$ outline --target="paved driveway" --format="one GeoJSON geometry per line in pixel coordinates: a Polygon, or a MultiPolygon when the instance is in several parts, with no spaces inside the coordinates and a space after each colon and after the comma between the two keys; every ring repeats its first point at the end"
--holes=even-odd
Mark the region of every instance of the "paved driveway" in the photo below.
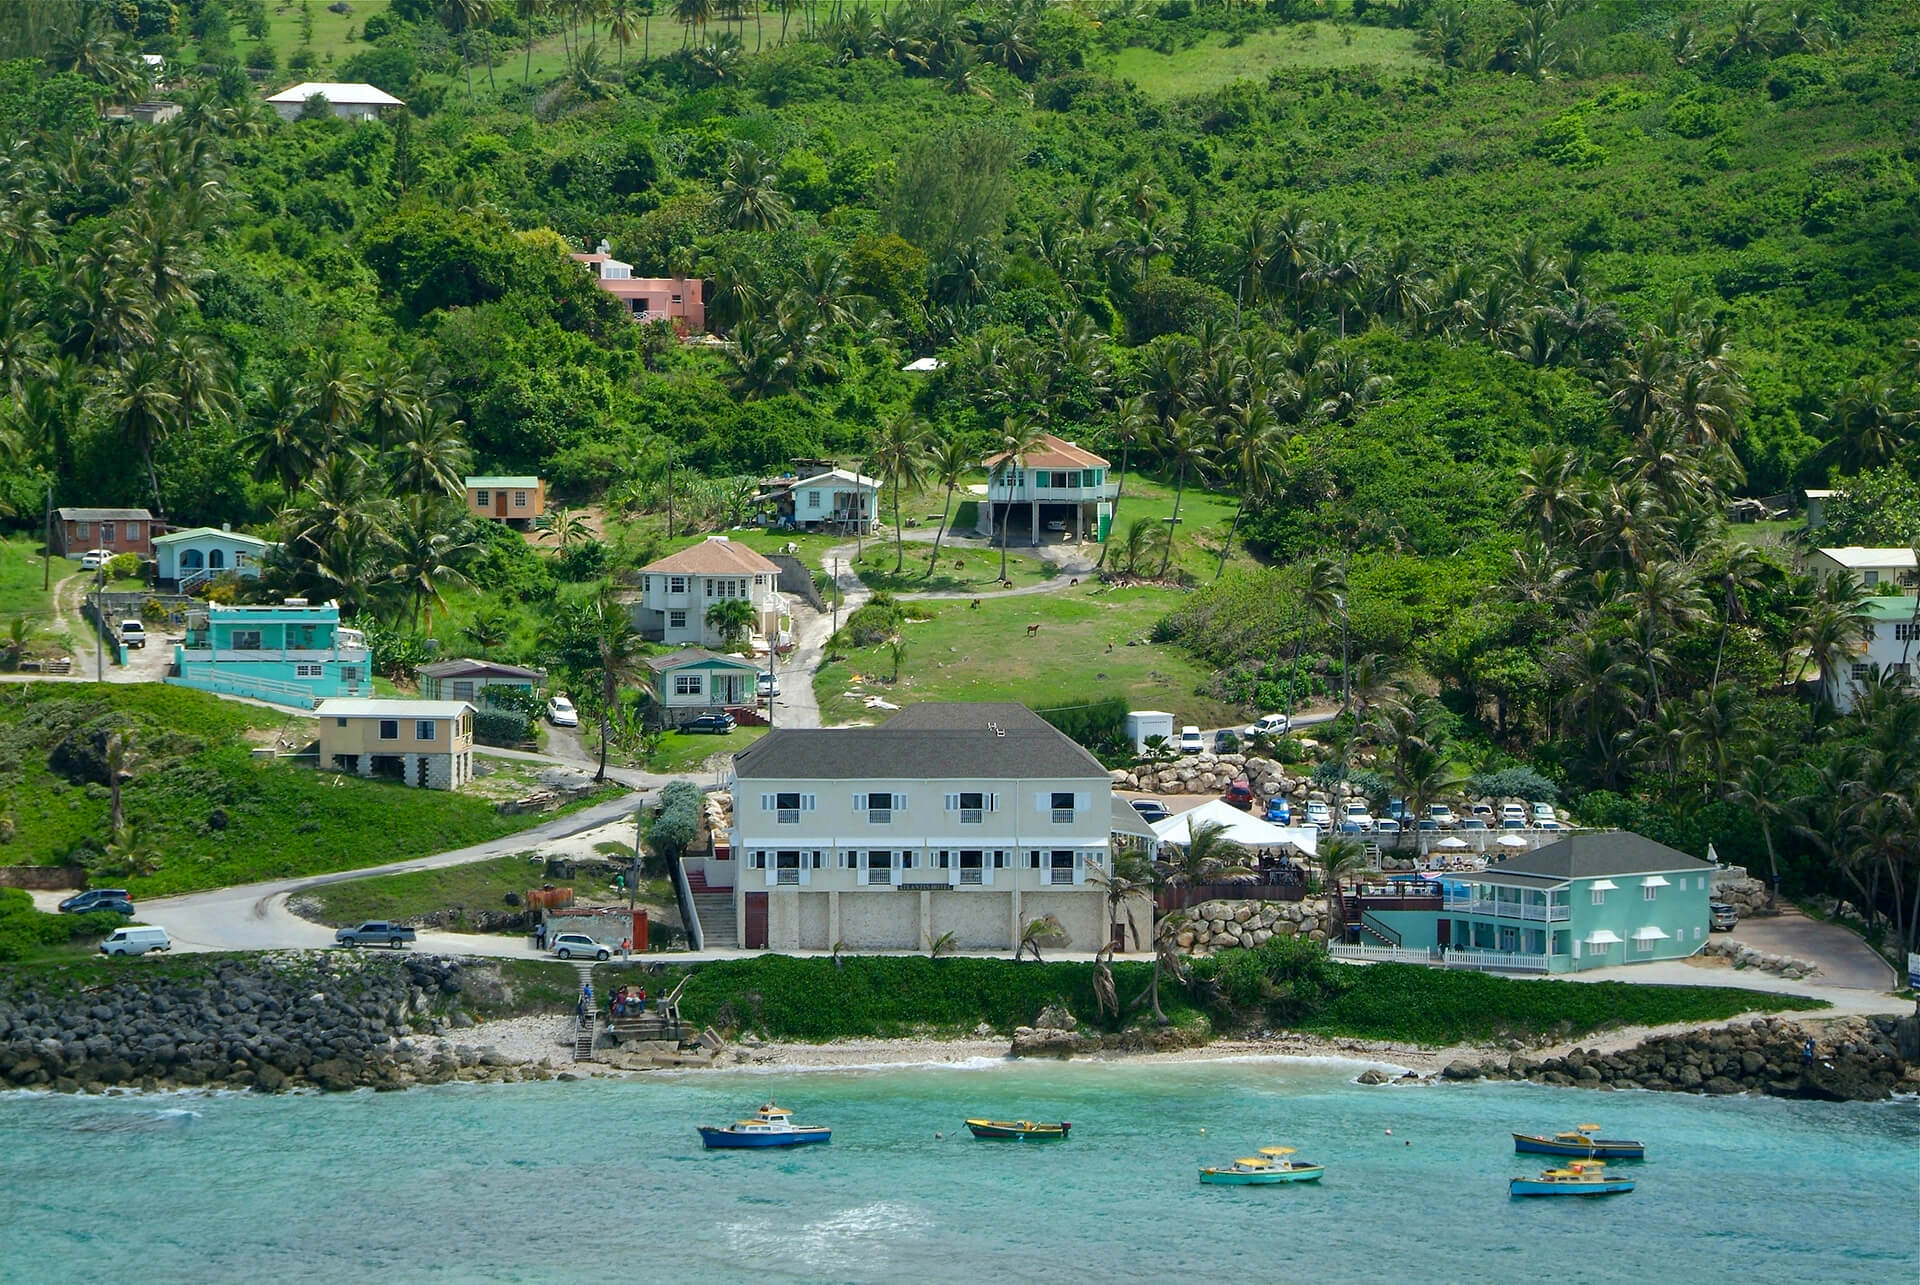
{"type": "Polygon", "coordinates": [[[1811,960],[1820,967],[1822,985],[1884,992],[1894,989],[1899,979],[1896,970],[1847,929],[1811,918],[1784,901],[1779,916],[1743,919],[1730,936],[1757,951],[1811,960]]]}

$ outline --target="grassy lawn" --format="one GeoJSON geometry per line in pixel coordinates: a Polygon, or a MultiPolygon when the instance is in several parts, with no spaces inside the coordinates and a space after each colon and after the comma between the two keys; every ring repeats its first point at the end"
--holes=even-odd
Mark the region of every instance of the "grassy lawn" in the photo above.
{"type": "MultiPolygon", "coordinates": [[[[1238,504],[1236,495],[1203,491],[1189,484],[1182,493],[1171,566],[1200,582],[1210,582],[1215,576],[1220,551],[1238,504]]],[[[1129,472],[1126,477],[1111,538],[1114,547],[1108,556],[1109,569],[1122,569],[1116,559],[1124,557],[1124,537],[1129,524],[1143,518],[1164,521],[1173,516],[1175,487],[1168,481],[1129,472]]],[[[1242,548],[1237,536],[1227,565],[1251,567],[1263,565],[1242,548]]],[[[1140,574],[1151,575],[1159,569],[1157,556],[1150,563],[1144,559],[1136,569],[1140,574]]]]}
{"type": "MultiPolygon", "coordinates": [[[[269,94],[303,80],[324,80],[335,79],[326,73],[328,66],[373,48],[358,39],[366,19],[389,8],[390,0],[353,0],[350,13],[341,14],[329,11],[326,0],[305,0],[313,21],[311,47],[320,63],[308,73],[291,72],[286,68],[291,55],[303,46],[301,21],[302,0],[267,0],[268,31],[266,41],[278,55],[278,70],[268,78],[269,94]],[[350,29],[355,39],[347,39],[350,29]]],[[[233,48],[243,56],[257,43],[237,17],[232,21],[231,34],[233,48]]]]}
{"type": "Polygon", "coordinates": [[[866,709],[864,699],[875,694],[895,704],[928,701],[1013,700],[1044,709],[1121,694],[1136,708],[1166,709],[1186,720],[1209,726],[1240,720],[1242,712],[1193,692],[1209,675],[1177,648],[1144,642],[1155,620],[1179,602],[1179,591],[1148,587],[1112,588],[1087,583],[1055,593],[985,600],[977,609],[965,602],[925,603],[933,618],[906,626],[907,649],[898,684],[887,684],[893,661],[884,649],[855,652],[824,664],[815,685],[824,724],[881,721],[887,711],[866,709]],[[1029,638],[1027,627],[1038,624],[1038,634],[1029,638]]]}
{"type": "MultiPolygon", "coordinates": [[[[501,815],[490,798],[422,790],[317,771],[288,761],[253,759],[252,747],[282,739],[304,746],[312,737],[311,722],[187,689],[154,685],[93,687],[26,685],[0,693],[0,796],[13,832],[0,860],[21,864],[85,861],[107,870],[128,871],[128,861],[102,855],[108,839],[110,802],[98,749],[108,729],[133,729],[135,750],[131,776],[121,791],[142,874],[116,874],[137,897],[150,897],[259,880],[351,869],[423,855],[511,834],[548,819],[539,814],[501,815]]],[[[484,789],[525,794],[531,782],[503,774],[490,777],[484,789]]]]}
{"type": "MultiPolygon", "coordinates": [[[[649,771],[665,773],[687,772],[700,769],[708,759],[716,755],[736,753],[746,748],[767,732],[768,728],[740,726],[725,736],[702,733],[692,734],[675,731],[666,734],[657,753],[646,765],[649,771]]],[[[789,679],[782,677],[783,686],[789,679]]],[[[790,681],[801,681],[796,677],[790,681]]]]}
{"type": "MultiPolygon", "coordinates": [[[[484,914],[513,912],[505,899],[508,894],[521,894],[546,882],[542,863],[521,854],[452,868],[373,877],[325,886],[305,896],[319,907],[312,917],[331,926],[346,926],[377,918],[404,919],[446,910],[456,912],[448,931],[465,932],[489,931],[484,914]]],[[[671,902],[671,887],[662,879],[643,884],[637,904],[657,907],[671,902]]],[[[583,899],[622,900],[611,895],[598,899],[599,888],[589,889],[574,881],[583,899]]],[[[602,845],[616,850],[607,854],[610,860],[626,860],[631,851],[622,845],[602,845]]]]}
{"type": "MultiPolygon", "coordinates": [[[[42,581],[46,571],[38,539],[25,535],[12,535],[0,541],[0,630],[17,615],[43,627],[52,619],[51,590],[42,590],[42,581]]],[[[78,562],[55,558],[52,570],[52,584],[56,587],[61,580],[78,570],[78,562]]]]}
{"type": "MultiPolygon", "coordinates": [[[[1000,550],[966,546],[942,546],[938,568],[930,578],[926,574],[931,545],[910,543],[906,547],[906,564],[902,574],[895,575],[896,550],[891,543],[870,547],[853,569],[870,589],[904,593],[929,592],[961,593],[998,591],[1002,560],[1000,550]]],[[[1017,588],[1043,583],[1056,577],[1054,567],[1034,555],[1008,550],[1007,576],[1017,588]]]]}
{"type": "Polygon", "coordinates": [[[1207,93],[1238,79],[1264,80],[1273,71],[1297,68],[1320,69],[1369,65],[1392,71],[1412,71],[1426,63],[1414,50],[1414,31],[1363,26],[1337,27],[1326,22],[1285,26],[1247,36],[1242,44],[1229,47],[1227,35],[1209,32],[1198,44],[1166,54],[1144,47],[1129,48],[1112,57],[1103,69],[1131,82],[1150,97],[1166,99],[1207,93]]]}

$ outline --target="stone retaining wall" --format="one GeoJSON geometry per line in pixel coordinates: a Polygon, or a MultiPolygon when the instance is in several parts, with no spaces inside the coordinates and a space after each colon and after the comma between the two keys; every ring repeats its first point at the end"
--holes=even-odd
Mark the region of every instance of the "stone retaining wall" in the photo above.
{"type": "Polygon", "coordinates": [[[1220,900],[1201,903],[1184,911],[1190,921],[1179,930],[1174,941],[1184,951],[1203,955],[1217,950],[1260,946],[1275,936],[1305,936],[1324,943],[1331,923],[1327,899],[1315,897],[1298,902],[1220,900]]]}
{"type": "Polygon", "coordinates": [[[32,890],[50,891],[71,889],[84,890],[88,885],[88,874],[83,866],[0,866],[0,886],[32,890]]]}
{"type": "Polygon", "coordinates": [[[1736,969],[1754,969],[1774,973],[1789,979],[1799,979],[1819,973],[1819,969],[1813,962],[1793,957],[1776,955],[1756,951],[1744,944],[1730,939],[1715,939],[1702,948],[1701,954],[1729,958],[1736,969]]]}

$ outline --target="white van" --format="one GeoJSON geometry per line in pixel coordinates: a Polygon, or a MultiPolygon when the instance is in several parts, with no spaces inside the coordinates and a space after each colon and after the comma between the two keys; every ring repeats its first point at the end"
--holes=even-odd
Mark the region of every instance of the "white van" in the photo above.
{"type": "Polygon", "coordinates": [[[163,926],[127,926],[117,930],[100,943],[99,950],[107,956],[135,956],[144,954],[151,950],[166,951],[171,950],[171,942],[163,926]]]}

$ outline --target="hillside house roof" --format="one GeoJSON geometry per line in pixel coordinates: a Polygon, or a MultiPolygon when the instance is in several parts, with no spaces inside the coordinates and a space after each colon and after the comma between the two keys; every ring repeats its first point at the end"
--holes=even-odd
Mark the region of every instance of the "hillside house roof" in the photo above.
{"type": "Polygon", "coordinates": [[[837,481],[876,490],[882,485],[878,479],[861,475],[848,470],[836,468],[791,481],[783,480],[778,484],[781,489],[792,490],[815,485],[829,481],[837,481]]]}
{"type": "MultiPolygon", "coordinates": [[[[1068,468],[1073,469],[1109,467],[1109,461],[1070,442],[1049,434],[1043,434],[1040,439],[1042,448],[1020,456],[1020,466],[1027,468],[1068,468]]],[[[983,463],[990,468],[1007,458],[1007,452],[986,457],[983,463]]]]}
{"type": "Polygon", "coordinates": [[[143,508],[101,508],[63,507],[56,510],[57,516],[63,521],[152,521],[150,511],[143,508]]]}
{"type": "Polygon", "coordinates": [[[371,106],[405,106],[403,101],[368,83],[303,82],[266,98],[268,103],[303,103],[318,94],[332,104],[371,106]]]}
{"type": "Polygon", "coordinates": [[[314,712],[317,718],[381,717],[386,718],[453,718],[475,710],[470,702],[405,699],[366,699],[336,698],[322,701],[314,712]]]}
{"type": "Polygon", "coordinates": [[[544,681],[546,673],[542,670],[469,658],[457,658],[422,666],[417,671],[422,677],[443,678],[472,677],[505,678],[524,678],[535,682],[544,681]]]}
{"type": "Polygon", "coordinates": [[[928,703],[908,707],[878,727],[832,729],[776,729],[734,758],[737,779],[922,779],[1002,781],[1033,778],[1111,777],[1090,753],[1021,704],[983,703],[928,703]]]}
{"type": "Polygon", "coordinates": [[[739,574],[778,575],[778,567],[759,553],[724,537],[712,536],[697,544],[657,560],[639,569],[644,573],[739,574]]]}
{"type": "Polygon", "coordinates": [[[1916,564],[1915,550],[1909,547],[1870,547],[1848,546],[1844,547],[1822,547],[1817,551],[1843,567],[1853,570],[1896,568],[1913,568],[1916,564]]]}
{"type": "Polygon", "coordinates": [[[486,477],[466,477],[463,484],[466,489],[532,489],[540,486],[540,478],[531,476],[490,476],[486,477]]]}
{"type": "Polygon", "coordinates": [[[759,666],[748,660],[735,656],[726,655],[703,648],[682,648],[662,655],[645,658],[643,663],[656,674],[662,674],[694,665],[759,671],[759,666]]]}
{"type": "MultiPolygon", "coordinates": [[[[1576,834],[1488,867],[1486,876],[1521,875],[1556,881],[1648,873],[1710,871],[1715,866],[1627,830],[1576,834]]],[[[1477,874],[1464,877],[1470,882],[1477,874]]]]}
{"type": "Polygon", "coordinates": [[[175,531],[152,538],[152,544],[159,546],[180,542],[211,537],[226,539],[262,550],[272,547],[272,542],[255,536],[237,532],[202,526],[175,531]]]}

